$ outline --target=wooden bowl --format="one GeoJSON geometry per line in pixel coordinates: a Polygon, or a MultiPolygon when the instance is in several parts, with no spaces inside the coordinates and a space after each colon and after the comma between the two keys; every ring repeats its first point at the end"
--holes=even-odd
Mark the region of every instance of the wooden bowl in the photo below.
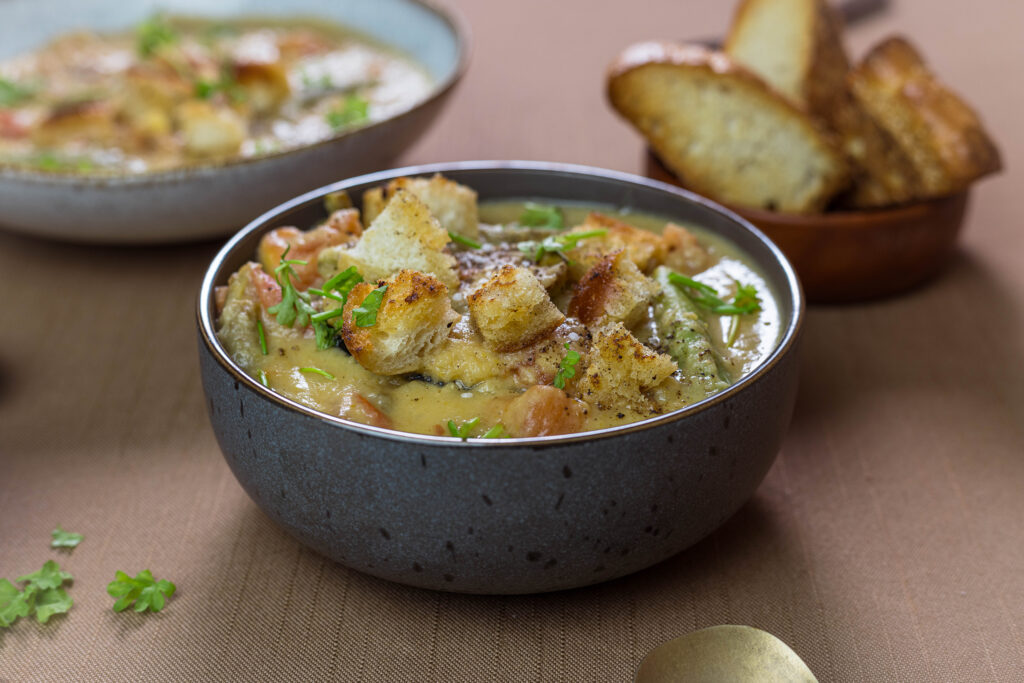
{"type": "MultiPolygon", "coordinates": [[[[895,295],[920,285],[938,274],[950,260],[965,215],[969,193],[965,190],[957,194],[892,208],[855,211],[841,211],[812,215],[789,214],[735,206],[727,207],[751,222],[779,246],[792,263],[801,279],[808,301],[815,303],[854,302],[895,295]]],[[[653,153],[648,153],[646,174],[651,178],[684,187],[683,183],[670,172],[653,153]]]]}

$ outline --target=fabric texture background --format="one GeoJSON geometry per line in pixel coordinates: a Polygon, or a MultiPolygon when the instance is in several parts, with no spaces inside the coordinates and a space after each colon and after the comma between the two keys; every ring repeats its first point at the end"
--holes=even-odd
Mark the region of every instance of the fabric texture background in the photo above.
{"type": "MultiPolygon", "coordinates": [[[[1024,248],[1019,191],[1024,163],[1024,89],[1015,86],[1024,57],[1024,3],[898,0],[888,13],[850,30],[848,43],[856,56],[886,33],[909,33],[941,76],[975,104],[1002,147],[1008,172],[976,187],[961,249],[943,278],[905,296],[877,303],[809,309],[803,346],[801,391],[791,432],[773,469],[751,502],[706,541],[650,570],[596,587],[534,597],[479,597],[434,593],[385,583],[332,563],[294,542],[264,516],[238,486],[221,456],[206,417],[197,371],[193,300],[203,271],[219,244],[123,249],[65,245],[0,234],[0,576],[14,579],[54,557],[74,574],[73,610],[43,626],[25,620],[0,633],[0,679],[15,681],[629,681],[644,653],[666,640],[706,626],[731,623],[764,628],[794,647],[822,681],[1024,681],[1024,323],[1024,248]],[[159,615],[114,614],[104,588],[118,569],[134,573],[146,568],[177,583],[179,591],[159,615]],[[57,523],[86,537],[71,554],[48,549],[49,533],[57,523]]],[[[707,0],[638,3],[462,0],[459,5],[474,29],[473,65],[435,129],[400,160],[407,163],[489,158],[524,158],[584,163],[636,172],[642,168],[642,143],[603,101],[603,68],[624,45],[643,38],[717,35],[724,31],[732,4],[707,0]]]]}

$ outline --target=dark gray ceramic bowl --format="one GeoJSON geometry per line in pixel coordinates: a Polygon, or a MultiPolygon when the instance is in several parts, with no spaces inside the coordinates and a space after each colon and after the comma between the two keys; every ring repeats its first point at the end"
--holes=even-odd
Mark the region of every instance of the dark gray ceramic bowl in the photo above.
{"type": "Polygon", "coordinates": [[[797,386],[797,342],[804,311],[798,279],[780,251],[747,222],[703,198],[671,186],[635,176],[579,166],[522,162],[466,162],[406,168],[354,178],[305,194],[259,217],[231,239],[214,259],[202,283],[198,304],[200,365],[211,421],[228,463],[246,491],[267,514],[304,543],[349,567],[399,583],[457,592],[507,594],[552,591],[600,582],[643,569],[688,547],[722,524],[752,495],[773,462],[789,424],[797,386]],[[322,196],[344,188],[357,202],[362,192],[398,176],[436,172],[477,189],[481,199],[530,198],[610,204],[694,222],[733,240],[752,258],[774,290],[783,323],[776,349],[759,368],[722,393],[680,411],[625,426],[577,435],[463,442],[454,438],[412,435],[327,416],[272,393],[233,364],[215,336],[214,288],[254,255],[260,235],[280,225],[307,226],[323,218],[322,196]]]}

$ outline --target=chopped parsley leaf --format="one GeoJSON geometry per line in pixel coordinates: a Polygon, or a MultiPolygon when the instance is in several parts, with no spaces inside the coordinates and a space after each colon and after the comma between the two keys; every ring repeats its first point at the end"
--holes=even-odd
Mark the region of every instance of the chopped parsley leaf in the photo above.
{"type": "Polygon", "coordinates": [[[373,326],[376,322],[377,315],[387,289],[387,285],[382,285],[369,293],[359,306],[353,309],[353,319],[357,327],[368,327],[373,326]]]}
{"type": "Polygon", "coordinates": [[[177,31],[171,26],[166,17],[160,14],[156,14],[140,24],[136,31],[136,46],[140,55],[144,57],[151,57],[163,47],[177,42],[179,37],[177,31]]]}
{"type": "Polygon", "coordinates": [[[154,612],[160,612],[165,604],[165,600],[173,596],[176,590],[175,584],[166,580],[155,580],[149,569],[142,571],[133,578],[121,571],[116,571],[115,580],[108,584],[107,589],[108,594],[117,599],[113,606],[114,612],[122,612],[134,602],[134,612],[143,612],[147,610],[154,612]]]}
{"type": "Polygon", "coordinates": [[[545,228],[556,230],[562,229],[564,225],[564,220],[562,212],[558,207],[531,202],[527,202],[518,222],[523,226],[545,228]]]}
{"type": "Polygon", "coordinates": [[[481,244],[451,231],[448,231],[448,235],[452,241],[464,247],[472,249],[479,249],[483,246],[481,244]]]}
{"type": "Polygon", "coordinates": [[[65,531],[58,525],[52,533],[51,547],[56,548],[75,548],[84,538],[82,534],[65,531]]]}
{"type": "Polygon", "coordinates": [[[756,312],[761,309],[756,289],[753,285],[744,285],[737,282],[737,289],[732,301],[727,303],[719,297],[718,292],[711,286],[675,272],[670,272],[669,281],[675,286],[687,289],[694,303],[718,315],[742,315],[756,312]]]}
{"type": "Polygon", "coordinates": [[[335,376],[328,372],[319,368],[313,367],[299,367],[300,372],[306,373],[315,374],[325,377],[326,379],[335,380],[336,378],[335,376]]]}
{"type": "Polygon", "coordinates": [[[567,262],[569,261],[564,252],[576,247],[580,241],[590,238],[603,236],[607,234],[607,230],[600,229],[590,231],[572,232],[556,236],[547,237],[541,242],[532,241],[522,242],[518,246],[521,251],[532,255],[533,259],[538,262],[547,254],[555,254],[567,262]]]}
{"type": "Polygon", "coordinates": [[[331,128],[336,131],[365,122],[368,118],[369,101],[364,98],[354,94],[349,94],[341,104],[327,112],[326,119],[331,128]]]}
{"type": "Polygon", "coordinates": [[[576,367],[581,357],[579,353],[570,349],[568,342],[563,345],[568,351],[560,363],[559,368],[556,374],[552,385],[559,389],[565,389],[565,380],[575,376],[576,372],[576,367]]]}

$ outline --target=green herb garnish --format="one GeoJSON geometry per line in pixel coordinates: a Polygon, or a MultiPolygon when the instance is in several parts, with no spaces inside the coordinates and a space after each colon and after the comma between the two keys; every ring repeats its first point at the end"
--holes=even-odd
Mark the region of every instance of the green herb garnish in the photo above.
{"type": "Polygon", "coordinates": [[[265,387],[269,387],[267,376],[264,370],[260,369],[258,372],[260,381],[265,387]]]}
{"type": "Polygon", "coordinates": [[[452,241],[464,247],[472,249],[480,249],[483,245],[451,231],[448,231],[449,236],[452,241]]]}
{"type": "Polygon", "coordinates": [[[497,423],[480,437],[486,439],[497,438],[505,438],[506,434],[504,426],[501,423],[497,423]]]}
{"type": "Polygon", "coordinates": [[[158,14],[151,17],[139,25],[136,32],[136,46],[140,55],[144,57],[152,56],[163,47],[177,42],[179,37],[177,32],[163,15],[158,14]]]}
{"type": "Polygon", "coordinates": [[[277,323],[286,327],[292,327],[297,321],[301,328],[309,325],[309,316],[316,312],[310,304],[310,293],[298,291],[291,280],[298,278],[292,266],[297,265],[308,265],[306,260],[286,259],[292,245],[288,245],[282,255],[280,263],[274,270],[275,277],[282,291],[282,301],[268,308],[268,312],[276,315],[277,323]]]}
{"type": "Polygon", "coordinates": [[[560,363],[559,368],[556,374],[552,385],[559,389],[565,389],[565,380],[575,376],[576,372],[576,367],[581,357],[579,353],[571,349],[568,343],[563,344],[568,351],[560,363]]]}
{"type": "Polygon", "coordinates": [[[121,571],[116,571],[115,580],[106,586],[108,594],[117,599],[113,606],[114,612],[120,612],[124,610],[134,601],[134,612],[143,612],[147,610],[158,612],[162,610],[165,604],[165,600],[173,596],[176,590],[175,584],[166,580],[155,581],[149,569],[142,571],[133,578],[121,571]]]}
{"type": "Polygon", "coordinates": [[[62,570],[56,562],[48,560],[40,570],[18,578],[15,583],[25,583],[20,589],[8,579],[0,579],[0,627],[9,627],[19,618],[28,616],[34,613],[38,622],[45,623],[55,614],[66,613],[71,607],[73,602],[61,585],[72,579],[71,574],[62,570]]]}
{"type": "Polygon", "coordinates": [[[247,98],[246,92],[236,81],[229,65],[224,65],[221,69],[221,77],[217,80],[211,80],[199,79],[194,82],[194,96],[199,99],[209,99],[219,92],[223,92],[233,103],[243,103],[247,98]]]}
{"type": "Polygon", "coordinates": [[[338,130],[365,122],[368,118],[369,101],[359,95],[351,94],[346,97],[342,104],[327,112],[326,119],[332,129],[338,130]]]}
{"type": "Polygon", "coordinates": [[[580,241],[590,238],[603,236],[607,234],[607,229],[567,233],[562,235],[547,237],[542,242],[531,241],[520,243],[518,246],[521,251],[532,255],[533,259],[538,262],[547,254],[555,254],[565,261],[570,262],[564,252],[576,247],[580,241]]]}
{"type": "Polygon", "coordinates": [[[12,107],[24,101],[31,99],[36,93],[38,89],[6,79],[0,78],[0,107],[12,107]]]}
{"type": "Polygon", "coordinates": [[[268,348],[264,326],[261,320],[257,320],[257,327],[260,345],[261,350],[263,355],[268,355],[268,348]]]}
{"type": "Polygon", "coordinates": [[[737,283],[737,289],[732,301],[728,303],[722,300],[715,289],[710,286],[675,272],[670,272],[668,278],[673,285],[688,289],[687,293],[697,305],[719,315],[740,315],[753,313],[760,310],[760,303],[756,289],[753,285],[744,285],[737,283]]]}
{"type": "Polygon", "coordinates": [[[308,291],[340,303],[336,308],[311,315],[311,320],[315,333],[318,350],[324,350],[336,344],[338,333],[338,329],[327,321],[343,316],[344,307],[351,289],[358,283],[364,281],[354,265],[335,275],[325,282],[322,289],[312,288],[308,291]]]}
{"type": "Polygon", "coordinates": [[[82,534],[65,531],[58,525],[52,533],[51,547],[56,548],[75,548],[84,538],[82,534]]]}
{"type": "Polygon", "coordinates": [[[531,202],[527,202],[518,222],[524,226],[545,228],[555,230],[559,230],[563,228],[564,220],[561,210],[557,207],[531,202]]]}
{"type": "Polygon", "coordinates": [[[299,367],[300,372],[315,374],[325,377],[326,379],[335,380],[336,378],[335,376],[328,372],[319,368],[313,367],[299,367]]]}
{"type": "Polygon", "coordinates": [[[472,431],[476,428],[480,421],[480,417],[476,417],[464,422],[457,427],[453,419],[448,420],[447,427],[450,435],[464,440],[469,438],[472,431]]]}
{"type": "Polygon", "coordinates": [[[387,289],[387,285],[383,285],[369,293],[363,301],[353,311],[353,319],[357,327],[368,327],[373,326],[376,322],[377,315],[387,289]]]}
{"type": "Polygon", "coordinates": [[[28,161],[40,170],[47,171],[65,171],[70,170],[82,172],[86,172],[95,168],[95,164],[91,160],[84,158],[68,158],[60,156],[53,152],[46,151],[38,153],[28,161]]]}

